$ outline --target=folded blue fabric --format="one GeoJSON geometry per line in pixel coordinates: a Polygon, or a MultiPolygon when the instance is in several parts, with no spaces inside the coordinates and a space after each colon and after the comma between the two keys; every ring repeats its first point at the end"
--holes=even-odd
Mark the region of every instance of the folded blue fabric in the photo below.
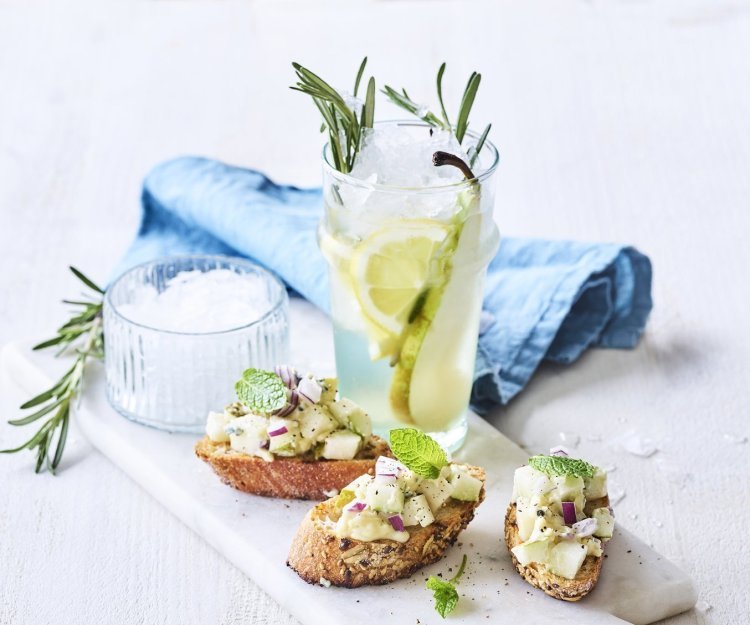
{"type": "MultiPolygon", "coordinates": [[[[525,386],[542,360],[564,363],[574,362],[587,347],[633,348],[639,340],[652,307],[650,259],[631,247],[609,244],[505,238],[489,267],[479,339],[472,404],[480,413],[499,403],[506,403],[525,386]]],[[[159,165],[146,177],[142,197],[142,221],[137,237],[115,272],[115,276],[137,264],[163,256],[184,253],[224,254],[252,258],[277,274],[291,288],[323,310],[328,311],[327,266],[316,244],[316,228],[322,213],[321,190],[277,185],[261,173],[203,158],[183,157],[159,165]]]]}

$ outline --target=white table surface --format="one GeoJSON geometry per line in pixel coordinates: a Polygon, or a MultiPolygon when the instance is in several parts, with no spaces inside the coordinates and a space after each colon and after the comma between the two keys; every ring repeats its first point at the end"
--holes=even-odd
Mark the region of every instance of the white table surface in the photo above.
{"type": "MultiPolygon", "coordinates": [[[[472,68],[482,70],[483,82],[473,119],[494,122],[492,135],[502,152],[496,216],[506,234],[626,241],[649,253],[655,265],[654,311],[644,340],[635,351],[593,351],[572,367],[546,367],[519,399],[490,417],[504,433],[534,451],[559,441],[559,431],[581,435],[580,453],[617,467],[611,478],[627,493],[618,508],[618,520],[686,569],[695,578],[704,608],[669,620],[670,625],[741,622],[750,612],[745,572],[750,543],[746,527],[750,443],[731,442],[750,435],[750,324],[747,318],[750,217],[750,3],[737,0],[545,1],[477,3],[426,0],[352,1],[333,5],[308,2],[143,1],[51,2],[0,0],[0,342],[49,332],[65,315],[56,301],[78,290],[64,268],[73,263],[102,282],[137,228],[140,178],[159,160],[185,153],[204,154],[263,169],[279,181],[315,185],[319,175],[316,115],[306,98],[285,89],[293,77],[288,61],[299,60],[346,85],[365,52],[378,76],[430,98],[436,65],[448,59],[448,83],[454,100],[472,68]],[[661,451],[646,459],[627,454],[612,441],[632,431],[657,441],[661,451]]],[[[60,476],[33,475],[30,454],[0,458],[0,623],[286,623],[295,622],[252,583],[158,505],[73,431],[60,476]]],[[[0,414],[11,419],[24,396],[5,382],[0,395],[0,414]]],[[[7,446],[25,434],[2,421],[0,445],[7,446]]],[[[380,116],[398,113],[381,101],[380,116]]]]}

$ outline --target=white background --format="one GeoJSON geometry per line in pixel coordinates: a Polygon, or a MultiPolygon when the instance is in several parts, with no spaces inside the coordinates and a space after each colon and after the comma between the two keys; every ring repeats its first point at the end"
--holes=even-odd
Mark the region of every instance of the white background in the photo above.
{"type": "MultiPolygon", "coordinates": [[[[477,126],[493,121],[492,137],[502,152],[496,215],[503,234],[629,242],[651,255],[655,268],[654,309],[644,341],[633,352],[593,351],[572,367],[546,367],[521,397],[491,418],[509,436],[535,452],[559,441],[559,431],[581,436],[580,451],[598,463],[616,465],[612,480],[627,494],[618,507],[618,520],[686,569],[696,581],[704,609],[669,620],[669,624],[740,623],[750,612],[746,590],[747,512],[750,443],[732,442],[750,435],[750,290],[748,286],[750,211],[750,3],[740,1],[566,0],[479,3],[426,0],[349,1],[334,4],[276,1],[0,1],[0,342],[48,334],[66,315],[57,301],[78,291],[65,266],[72,263],[103,282],[137,228],[140,180],[153,164],[178,154],[202,154],[262,169],[278,181],[312,186],[319,177],[317,118],[310,101],[286,89],[293,77],[289,61],[298,59],[340,85],[349,85],[361,56],[368,54],[376,77],[432,100],[435,69],[446,59],[448,100],[457,101],[468,72],[477,68],[484,76],[473,118],[477,126]],[[624,452],[616,441],[629,432],[655,440],[661,450],[647,460],[624,452]]],[[[74,433],[60,476],[33,475],[30,454],[0,457],[0,623],[287,623],[288,615],[74,433]]],[[[1,396],[0,447],[9,446],[28,434],[5,425],[24,397],[5,383],[1,396]]],[[[378,117],[400,116],[381,100],[378,117]]]]}

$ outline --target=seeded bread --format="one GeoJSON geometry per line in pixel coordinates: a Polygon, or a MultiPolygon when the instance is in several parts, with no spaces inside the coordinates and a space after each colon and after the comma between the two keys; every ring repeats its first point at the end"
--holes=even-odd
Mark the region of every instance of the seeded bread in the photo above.
{"type": "MultiPolygon", "coordinates": [[[[564,601],[575,602],[587,595],[595,587],[601,572],[604,556],[597,557],[590,555],[586,557],[574,579],[568,579],[551,573],[544,565],[532,562],[525,566],[521,565],[511,551],[511,555],[513,563],[519,573],[527,582],[553,597],[564,601]]],[[[509,550],[523,542],[520,537],[516,520],[516,504],[512,502],[507,511],[505,521],[505,541],[509,550]]],[[[609,498],[605,497],[586,502],[585,513],[589,516],[594,509],[609,506],[609,498]]]]}
{"type": "MultiPolygon", "coordinates": [[[[415,526],[406,528],[410,536],[405,543],[388,540],[366,542],[348,538],[337,538],[332,528],[337,517],[335,498],[322,502],[309,511],[298,529],[291,546],[287,563],[305,581],[312,584],[328,584],[350,588],[366,585],[381,585],[409,576],[419,569],[440,559],[473,518],[476,508],[484,499],[485,492],[483,486],[476,502],[466,502],[450,499],[435,515],[435,521],[427,527],[415,526]]],[[[470,474],[484,481],[485,475],[481,468],[470,467],[470,474]]]]}
{"type": "Polygon", "coordinates": [[[382,455],[391,456],[387,443],[374,435],[353,460],[315,460],[312,456],[292,457],[277,457],[271,462],[230,449],[229,443],[215,443],[206,436],[195,445],[195,454],[210,465],[223,482],[243,492],[269,497],[293,499],[321,500],[331,496],[331,492],[342,488],[364,473],[373,472],[376,459],[382,455]]]}

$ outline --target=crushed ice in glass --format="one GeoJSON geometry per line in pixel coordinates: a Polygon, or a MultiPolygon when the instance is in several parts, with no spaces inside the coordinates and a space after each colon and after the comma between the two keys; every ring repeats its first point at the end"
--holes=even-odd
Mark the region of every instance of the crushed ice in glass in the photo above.
{"type": "Polygon", "coordinates": [[[435,167],[432,161],[433,152],[444,151],[457,155],[468,163],[468,157],[452,133],[436,129],[431,136],[426,128],[407,127],[396,125],[383,125],[368,131],[365,135],[363,146],[358,155],[351,173],[353,177],[364,180],[376,175],[377,184],[414,188],[449,185],[463,180],[463,176],[457,168],[450,166],[435,167]]]}
{"type": "Polygon", "coordinates": [[[243,326],[255,321],[267,312],[270,304],[263,280],[260,276],[249,274],[239,274],[227,269],[217,269],[204,272],[196,270],[179,272],[160,293],[154,285],[146,286],[135,292],[133,302],[118,306],[118,312],[133,322],[157,329],[176,332],[197,333],[220,332],[243,326]]]}

